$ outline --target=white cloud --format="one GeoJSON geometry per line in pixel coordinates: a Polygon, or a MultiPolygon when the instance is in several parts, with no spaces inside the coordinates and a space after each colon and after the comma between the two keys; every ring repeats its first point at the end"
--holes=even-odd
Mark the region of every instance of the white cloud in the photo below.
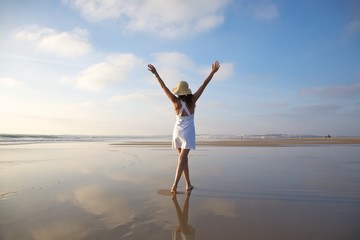
{"type": "Polygon", "coordinates": [[[192,60],[186,55],[182,53],[176,52],[163,52],[159,53],[153,54],[154,60],[152,63],[157,69],[161,76],[168,86],[175,86],[178,81],[183,80],[188,81],[191,75],[196,71],[196,67],[192,60]]]}
{"type": "Polygon", "coordinates": [[[202,208],[206,209],[209,212],[213,214],[218,216],[222,216],[230,218],[236,218],[236,207],[233,201],[228,199],[220,199],[210,198],[202,204],[202,208]]]}
{"type": "Polygon", "coordinates": [[[350,1],[349,6],[349,12],[346,16],[350,18],[350,21],[346,24],[344,29],[346,34],[350,35],[359,33],[360,31],[360,6],[359,1],[350,1]]]}
{"type": "Polygon", "coordinates": [[[21,82],[15,79],[11,78],[4,77],[0,77],[0,86],[8,86],[13,87],[21,85],[21,82]]]}
{"type": "MultiPolygon", "coordinates": [[[[216,74],[215,73],[214,80],[212,81],[225,80],[231,78],[234,74],[234,64],[225,62],[226,63],[220,63],[220,68],[216,74]]],[[[206,75],[207,77],[211,70],[211,64],[209,64],[209,66],[204,67],[203,66],[199,72],[205,77],[206,75]]]]}
{"type": "Polygon", "coordinates": [[[66,77],[62,80],[69,82],[74,82],[81,88],[89,90],[98,90],[102,89],[107,86],[119,82],[126,81],[131,73],[133,69],[143,62],[140,58],[130,53],[123,54],[113,55],[109,57],[104,61],[93,65],[85,69],[79,73],[74,77],[66,77]]]}
{"type": "Polygon", "coordinates": [[[49,224],[43,224],[45,225],[37,229],[36,227],[30,230],[31,235],[32,239],[41,240],[53,239],[54,240],[59,240],[71,238],[84,238],[88,233],[88,229],[84,226],[75,221],[68,221],[64,222],[57,222],[49,224]]]}
{"type": "Polygon", "coordinates": [[[84,108],[92,108],[96,106],[95,102],[89,101],[83,101],[83,102],[67,104],[63,106],[68,109],[73,109],[78,110],[79,108],[83,109],[84,108]]]}
{"type": "Polygon", "coordinates": [[[262,3],[264,4],[259,4],[254,6],[253,9],[253,15],[256,19],[270,21],[268,20],[273,20],[277,18],[278,18],[279,14],[278,8],[275,4],[269,3],[262,3]]]}
{"type": "Polygon", "coordinates": [[[100,0],[63,0],[64,3],[69,4],[80,10],[82,16],[86,19],[92,21],[100,21],[106,19],[115,19],[119,17],[126,12],[126,6],[125,1],[117,0],[108,0],[104,1],[100,0]]]}
{"type": "Polygon", "coordinates": [[[182,53],[176,52],[162,52],[160,53],[153,54],[154,58],[155,56],[155,63],[160,65],[163,67],[168,67],[187,68],[191,68],[193,67],[193,63],[191,59],[186,55],[182,53]]]}
{"type": "MultiPolygon", "coordinates": [[[[175,87],[178,81],[183,80],[188,82],[190,86],[198,86],[207,77],[211,70],[211,66],[212,62],[209,62],[206,66],[197,64],[190,59],[187,55],[177,52],[164,52],[153,54],[155,58],[153,63],[156,68],[164,81],[169,88],[175,87]]],[[[220,81],[225,80],[231,78],[234,74],[234,64],[230,62],[223,62],[225,63],[220,63],[221,67],[215,75],[212,81],[220,81]]],[[[190,88],[194,91],[197,89],[190,88]]]]}
{"type": "MultiPolygon", "coordinates": [[[[152,82],[155,82],[154,77],[149,73],[144,73],[147,75],[143,75],[134,69],[141,69],[146,71],[146,64],[143,59],[131,53],[126,53],[124,54],[118,54],[110,56],[103,61],[90,66],[80,72],[74,76],[67,76],[62,79],[63,82],[74,84],[81,88],[89,90],[100,90],[108,86],[131,79],[136,73],[136,79],[148,79],[152,82]]],[[[206,67],[196,65],[187,55],[179,52],[162,52],[152,54],[153,61],[149,61],[148,63],[152,63],[157,69],[160,75],[170,89],[173,85],[175,87],[177,82],[181,80],[192,81],[199,81],[210,73],[211,69],[211,63],[206,67]]],[[[231,77],[234,73],[234,67],[233,63],[221,63],[221,67],[216,76],[216,80],[223,80],[231,77]]],[[[145,92],[135,94],[116,96],[112,100],[123,102],[142,98],[143,94],[153,94],[148,92],[144,93],[145,92]]]]}
{"type": "Polygon", "coordinates": [[[228,79],[234,75],[234,64],[232,63],[221,63],[221,64],[220,68],[216,74],[216,75],[215,79],[222,80],[228,79]]]}
{"type": "Polygon", "coordinates": [[[346,25],[345,29],[346,33],[350,34],[354,34],[360,31],[360,19],[356,19],[350,22],[350,23],[346,25]]]}
{"type": "Polygon", "coordinates": [[[309,96],[330,97],[344,97],[356,95],[360,94],[360,83],[357,83],[353,84],[344,85],[332,86],[326,86],[307,89],[304,90],[299,93],[303,96],[309,96]]]}
{"type": "Polygon", "coordinates": [[[288,103],[288,102],[282,101],[278,101],[270,102],[272,101],[268,102],[258,105],[260,106],[258,107],[261,107],[268,110],[275,109],[283,109],[287,108],[289,104],[288,103]]]}
{"type": "Polygon", "coordinates": [[[112,229],[116,226],[124,224],[131,220],[133,213],[129,206],[127,199],[122,197],[121,195],[112,195],[105,191],[99,186],[87,186],[76,190],[74,193],[74,199],[76,203],[86,211],[94,215],[100,215],[104,216],[104,222],[106,226],[112,229]],[[116,211],[113,210],[116,209],[116,211]]]}
{"type": "MultiPolygon", "coordinates": [[[[149,98],[153,98],[151,99],[157,98],[160,96],[159,91],[154,92],[152,91],[136,91],[138,92],[134,92],[127,94],[113,96],[110,100],[111,101],[119,103],[125,103],[137,101],[141,101],[143,102],[148,101],[149,98]]],[[[161,95],[162,97],[162,94],[161,95]]]]}
{"type": "Polygon", "coordinates": [[[134,93],[126,94],[122,95],[118,95],[111,98],[111,101],[119,102],[121,103],[125,103],[131,101],[142,100],[146,98],[145,95],[142,94],[138,92],[136,92],[134,93]]]}
{"type": "Polygon", "coordinates": [[[294,110],[298,113],[316,114],[332,113],[342,108],[341,106],[332,104],[325,104],[321,105],[308,105],[295,108],[294,110]]]}
{"type": "Polygon", "coordinates": [[[84,55],[88,53],[92,50],[92,47],[88,40],[88,33],[85,29],[76,28],[71,31],[67,32],[60,32],[54,29],[50,28],[46,28],[34,25],[31,25],[18,29],[12,33],[15,39],[29,42],[36,46],[39,50],[56,55],[62,57],[78,57],[84,55]]]}
{"type": "Polygon", "coordinates": [[[107,19],[116,19],[121,18],[126,20],[126,28],[132,31],[141,31],[150,32],[165,37],[173,38],[205,31],[209,30],[223,23],[224,19],[223,10],[232,0],[219,0],[215,1],[201,0],[186,1],[180,0],[170,0],[166,1],[160,0],[110,0],[106,1],[92,0],[64,0],[63,2],[70,4],[80,10],[82,16],[88,20],[93,21],[99,21],[107,19]]]}
{"type": "MultiPolygon", "coordinates": [[[[154,58],[155,56],[154,64],[161,76],[168,86],[172,86],[175,87],[178,81],[183,80],[188,81],[190,85],[195,84],[200,84],[203,79],[208,76],[211,70],[211,62],[206,66],[200,66],[193,62],[191,58],[186,55],[182,53],[176,52],[164,52],[160,53],[153,54],[154,58]]],[[[221,67],[215,75],[213,81],[224,80],[231,78],[234,74],[234,64],[229,62],[220,63],[221,67]]]]}

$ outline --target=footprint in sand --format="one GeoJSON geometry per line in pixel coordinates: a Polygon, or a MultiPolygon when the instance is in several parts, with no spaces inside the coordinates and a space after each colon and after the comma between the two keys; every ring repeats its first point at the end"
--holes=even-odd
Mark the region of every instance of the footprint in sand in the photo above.
{"type": "Polygon", "coordinates": [[[3,193],[0,195],[2,199],[5,199],[11,197],[15,195],[17,195],[17,191],[11,191],[13,192],[9,192],[3,193]]]}

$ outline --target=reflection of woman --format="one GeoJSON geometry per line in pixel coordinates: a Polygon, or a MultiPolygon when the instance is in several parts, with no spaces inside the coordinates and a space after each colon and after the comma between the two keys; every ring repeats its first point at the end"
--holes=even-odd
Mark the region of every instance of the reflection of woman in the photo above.
{"type": "Polygon", "coordinates": [[[189,191],[193,189],[193,187],[190,182],[188,163],[188,155],[191,149],[195,149],[195,136],[194,115],[196,103],[200,97],[209,82],[220,67],[218,60],[212,64],[212,68],[210,73],[198,90],[193,95],[189,88],[188,83],[184,81],[180,81],[177,86],[172,92],[169,90],[159,75],[155,67],[149,63],[148,70],[154,74],[166,94],[173,104],[174,106],[177,118],[173,133],[173,139],[172,144],[174,148],[177,148],[179,155],[177,168],[173,185],[170,191],[176,193],[179,180],[182,174],[184,174],[186,185],[186,190],[189,191]]]}
{"type": "Polygon", "coordinates": [[[190,192],[187,192],[187,194],[182,211],[178,203],[176,194],[173,196],[172,200],[175,206],[176,211],[179,223],[179,226],[177,226],[173,233],[173,235],[172,239],[175,240],[180,239],[185,240],[194,239],[195,237],[195,230],[192,226],[188,224],[188,216],[189,206],[190,192]]]}

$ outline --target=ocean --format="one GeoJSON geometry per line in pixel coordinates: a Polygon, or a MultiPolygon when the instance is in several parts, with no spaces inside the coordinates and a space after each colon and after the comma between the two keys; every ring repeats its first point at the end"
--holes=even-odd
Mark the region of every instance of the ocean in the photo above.
{"type": "MultiPolygon", "coordinates": [[[[172,135],[58,135],[36,134],[0,134],[0,145],[11,144],[36,143],[66,142],[123,142],[146,141],[171,141],[172,135]]],[[[325,136],[310,135],[306,134],[299,135],[277,134],[244,135],[237,135],[215,134],[197,134],[197,140],[203,140],[201,141],[212,140],[231,140],[252,139],[256,139],[297,138],[321,138],[325,136]]]]}

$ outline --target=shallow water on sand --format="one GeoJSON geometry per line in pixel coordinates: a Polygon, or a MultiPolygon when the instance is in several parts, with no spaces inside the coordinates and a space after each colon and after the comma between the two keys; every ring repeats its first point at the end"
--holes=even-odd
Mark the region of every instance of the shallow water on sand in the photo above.
{"type": "Polygon", "coordinates": [[[185,193],[183,178],[177,196],[168,195],[167,190],[171,186],[176,166],[176,151],[166,147],[114,146],[107,143],[54,143],[22,145],[0,146],[0,239],[190,239],[351,239],[360,239],[360,147],[356,145],[330,146],[268,147],[202,147],[190,153],[190,172],[194,189],[190,195],[185,193]]]}

